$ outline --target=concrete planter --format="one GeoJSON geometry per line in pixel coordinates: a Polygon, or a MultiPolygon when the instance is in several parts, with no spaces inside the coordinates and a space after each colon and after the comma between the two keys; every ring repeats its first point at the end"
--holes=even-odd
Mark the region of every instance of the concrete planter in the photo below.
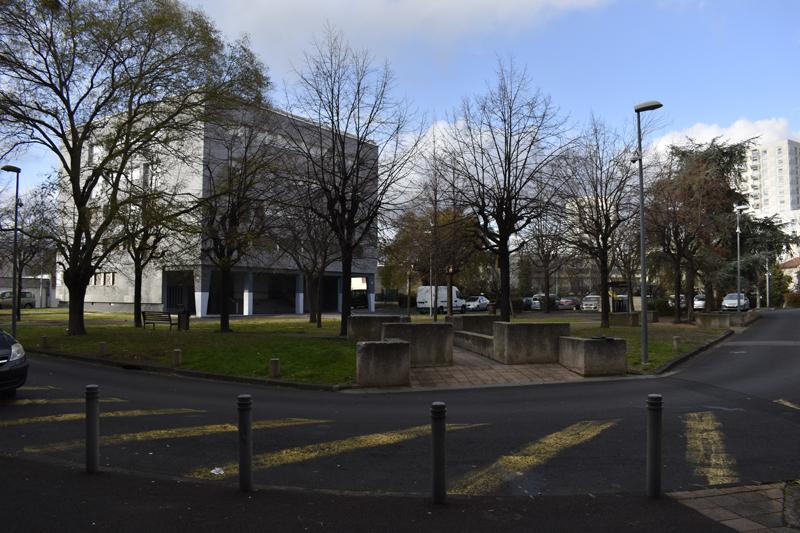
{"type": "Polygon", "coordinates": [[[494,332],[493,353],[492,358],[505,364],[544,363],[558,363],[559,337],[570,334],[570,323],[527,323],[495,322],[493,328],[494,332]]]}
{"type": "Polygon", "coordinates": [[[377,315],[372,314],[368,315],[355,315],[350,317],[348,323],[348,337],[360,341],[374,341],[381,340],[382,330],[382,324],[389,322],[394,323],[410,323],[410,317],[406,315],[377,315]]]}
{"type": "Polygon", "coordinates": [[[626,347],[626,340],[611,338],[598,338],[560,337],[559,342],[559,361],[561,365],[583,376],[599,376],[622,375],[627,372],[626,347]]]}
{"type": "Polygon", "coordinates": [[[732,324],[731,317],[736,314],[734,313],[713,312],[715,313],[695,313],[694,317],[696,325],[701,327],[716,328],[729,328],[732,324]]]}
{"type": "Polygon", "coordinates": [[[384,341],[376,341],[358,342],[356,348],[356,367],[357,385],[364,387],[375,387],[408,386],[410,382],[410,347],[408,342],[395,339],[389,339],[384,341]]]}
{"type": "Polygon", "coordinates": [[[424,323],[420,324],[404,323],[383,323],[382,328],[382,339],[392,338],[406,340],[410,346],[410,358],[411,366],[451,365],[453,358],[453,326],[449,323],[424,323]]]}

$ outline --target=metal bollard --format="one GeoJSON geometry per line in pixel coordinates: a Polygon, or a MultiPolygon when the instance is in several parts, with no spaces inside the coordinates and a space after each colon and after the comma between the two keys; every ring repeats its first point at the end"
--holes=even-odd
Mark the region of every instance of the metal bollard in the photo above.
{"type": "Polygon", "coordinates": [[[275,379],[280,378],[280,359],[276,358],[272,358],[269,362],[269,374],[270,378],[275,379]]]}
{"type": "Polygon", "coordinates": [[[98,352],[100,356],[106,355],[106,349],[107,343],[103,341],[102,342],[98,342],[98,352]]]}
{"type": "Polygon", "coordinates": [[[434,504],[442,504],[446,503],[446,492],[447,494],[445,467],[445,444],[446,422],[446,406],[445,402],[432,402],[431,407],[432,458],[432,496],[434,504]]]}
{"type": "Polygon", "coordinates": [[[99,385],[91,384],[85,387],[86,447],[86,471],[89,473],[97,473],[99,470],[99,385]]]}
{"type": "Polygon", "coordinates": [[[681,337],[679,336],[673,336],[672,338],[672,342],[673,350],[676,352],[680,350],[680,345],[681,337]]]}
{"type": "Polygon", "coordinates": [[[238,395],[238,423],[239,445],[239,480],[240,490],[244,492],[253,492],[252,464],[253,449],[252,440],[252,400],[251,395],[247,394],[238,395]]]}
{"type": "Polygon", "coordinates": [[[175,349],[173,350],[172,359],[172,365],[173,367],[177,367],[181,366],[182,362],[182,350],[180,349],[175,349]]]}
{"type": "Polygon", "coordinates": [[[662,396],[659,394],[649,394],[647,400],[647,442],[646,477],[647,495],[651,498],[659,498],[661,494],[661,476],[662,460],[661,456],[662,432],[662,407],[663,409],[662,396]]]}
{"type": "Polygon", "coordinates": [[[48,347],[48,337],[46,336],[41,336],[40,341],[40,348],[45,349],[49,348],[48,347]]]}

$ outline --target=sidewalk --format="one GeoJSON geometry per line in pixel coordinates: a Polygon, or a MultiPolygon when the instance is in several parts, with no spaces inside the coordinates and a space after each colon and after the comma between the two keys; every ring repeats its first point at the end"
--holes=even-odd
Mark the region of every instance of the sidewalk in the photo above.
{"type": "Polygon", "coordinates": [[[686,506],[697,510],[701,513],[737,531],[772,531],[776,532],[797,531],[786,526],[800,527],[800,486],[786,483],[764,484],[671,493],[669,496],[676,499],[686,506]]]}
{"type": "Polygon", "coordinates": [[[524,385],[571,381],[578,381],[585,379],[558,364],[538,364],[506,365],[461,348],[453,346],[453,366],[421,367],[411,369],[411,388],[444,388],[500,385],[524,385]]]}
{"type": "Polygon", "coordinates": [[[129,532],[192,531],[272,531],[397,532],[576,531],[721,532],[729,529],[668,497],[653,502],[640,494],[630,495],[607,494],[526,498],[496,498],[454,499],[444,506],[435,506],[423,498],[372,495],[360,496],[324,493],[312,491],[263,490],[250,494],[239,493],[234,485],[208,484],[159,479],[106,472],[91,476],[75,469],[3,456],[0,460],[0,492],[3,532],[98,531],[129,532]]]}

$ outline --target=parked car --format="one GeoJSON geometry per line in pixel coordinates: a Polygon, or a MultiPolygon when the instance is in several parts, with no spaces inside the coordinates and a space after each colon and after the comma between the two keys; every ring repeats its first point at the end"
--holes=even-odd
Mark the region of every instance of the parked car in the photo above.
{"type": "Polygon", "coordinates": [[[351,303],[350,305],[352,309],[363,308],[365,309],[368,308],[368,297],[367,290],[363,289],[356,289],[351,291],[351,303]]]}
{"type": "Polygon", "coordinates": [[[564,296],[559,299],[558,304],[558,309],[563,310],[580,310],[580,299],[576,296],[564,296]]]}
{"type": "Polygon", "coordinates": [[[28,370],[28,364],[23,346],[10,335],[0,330],[0,396],[10,397],[16,395],[16,389],[24,385],[27,378],[28,370]]]}
{"type": "Polygon", "coordinates": [[[585,296],[582,300],[581,306],[581,310],[586,311],[599,311],[601,306],[601,299],[599,295],[590,294],[585,296]]]}
{"type": "MultiPolygon", "coordinates": [[[[726,294],[722,302],[721,309],[724,311],[737,311],[737,293],[730,293],[726,294]]],[[[738,299],[739,310],[748,310],[750,306],[750,302],[746,295],[741,292],[738,299]]]]}
{"type": "MultiPolygon", "coordinates": [[[[539,293],[532,296],[530,302],[529,310],[540,310],[544,309],[544,300],[545,296],[544,293],[539,293]]],[[[550,309],[553,310],[557,308],[558,296],[554,294],[550,294],[550,309]]]]}
{"type": "Polygon", "coordinates": [[[533,295],[529,295],[522,298],[522,302],[523,310],[531,310],[533,305],[534,296],[533,295]]]}
{"type": "Polygon", "coordinates": [[[696,311],[704,311],[706,304],[705,294],[699,294],[694,297],[693,304],[693,309],[696,311]]]}
{"type": "MultiPolygon", "coordinates": [[[[25,291],[21,291],[19,305],[23,308],[34,308],[36,304],[35,296],[33,292],[25,291]]],[[[0,293],[0,308],[7,309],[12,308],[12,291],[4,291],[0,293]]]]}
{"type": "MultiPolygon", "coordinates": [[[[686,309],[687,305],[686,304],[686,299],[684,294],[680,294],[680,305],[681,309],[686,309]]],[[[668,306],[671,308],[675,308],[675,296],[674,294],[669,296],[668,302],[668,306]]]]}
{"type": "Polygon", "coordinates": [[[489,299],[484,296],[480,295],[481,296],[471,296],[466,299],[466,310],[479,312],[480,311],[487,311],[490,302],[489,299]]]}
{"type": "MultiPolygon", "coordinates": [[[[418,312],[423,313],[429,312],[433,304],[429,303],[434,291],[433,286],[420,286],[417,290],[417,306],[418,312]]],[[[466,302],[457,287],[452,286],[452,304],[454,312],[459,310],[462,314],[466,312],[466,302]]],[[[442,286],[437,286],[437,300],[436,304],[439,313],[444,313],[447,309],[447,285],[442,286]]]]}

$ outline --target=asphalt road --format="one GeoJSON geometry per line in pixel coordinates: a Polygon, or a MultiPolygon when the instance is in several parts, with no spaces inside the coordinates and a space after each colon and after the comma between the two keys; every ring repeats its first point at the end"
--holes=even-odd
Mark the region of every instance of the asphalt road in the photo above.
{"type": "Polygon", "coordinates": [[[744,332],[734,336],[665,377],[487,389],[380,394],[315,392],[216,382],[127,370],[34,356],[28,386],[14,401],[0,405],[0,447],[5,458],[16,458],[23,464],[48,464],[58,468],[75,468],[83,463],[82,397],[85,384],[99,383],[103,402],[101,464],[109,471],[163,480],[181,479],[231,490],[237,483],[236,395],[250,393],[254,401],[256,484],[264,489],[289,487],[371,497],[387,493],[404,498],[428,494],[430,482],[429,406],[432,401],[445,401],[448,407],[447,482],[454,493],[476,498],[557,497],[561,496],[610,497],[617,493],[640,494],[644,486],[646,398],[650,392],[664,395],[663,485],[666,491],[730,484],[745,484],[798,478],[800,462],[796,444],[800,438],[800,310],[768,313],[744,332]]]}

